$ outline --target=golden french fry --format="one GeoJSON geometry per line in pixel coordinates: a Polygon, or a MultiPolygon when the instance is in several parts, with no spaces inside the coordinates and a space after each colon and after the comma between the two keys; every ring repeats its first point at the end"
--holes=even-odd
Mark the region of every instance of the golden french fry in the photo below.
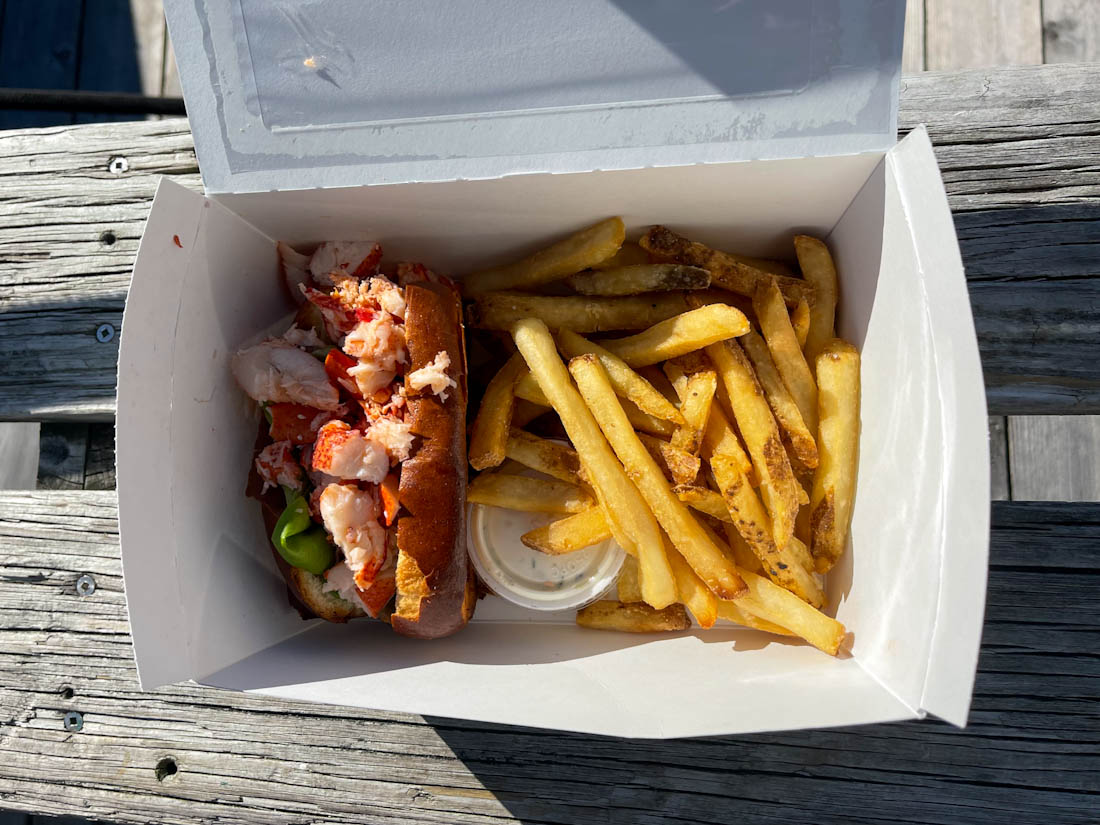
{"type": "Polygon", "coordinates": [[[602,270],[650,263],[649,254],[636,243],[625,241],[616,253],[600,262],[588,267],[593,270],[602,270]]]}
{"type": "Polygon", "coordinates": [[[532,421],[550,410],[549,405],[541,405],[519,397],[517,395],[512,414],[511,425],[521,429],[525,427],[532,421]]]}
{"type": "Polygon", "coordinates": [[[799,346],[805,350],[810,324],[810,308],[808,302],[803,298],[798,303],[796,307],[790,312],[790,318],[799,346]]]}
{"type": "Polygon", "coordinates": [[[608,374],[616,394],[630,400],[641,410],[651,415],[679,424],[684,424],[684,417],[676,407],[644,378],[636,372],[619,357],[604,348],[569,330],[562,329],[557,335],[556,339],[560,350],[567,359],[588,353],[595,354],[600,360],[608,374]]]}
{"type": "Polygon", "coordinates": [[[622,603],[643,602],[644,598],[641,590],[641,579],[640,568],[635,557],[627,555],[625,559],[616,583],[618,600],[622,603]]]}
{"type": "Polygon", "coordinates": [[[532,434],[516,428],[511,428],[506,447],[506,456],[530,468],[573,485],[583,486],[586,482],[576,451],[567,446],[532,434]]]}
{"type": "Polygon", "coordinates": [[[525,319],[515,325],[512,332],[516,345],[542,390],[559,416],[571,442],[581,458],[582,465],[600,503],[616,541],[629,553],[637,556],[644,572],[643,583],[646,603],[656,607],[670,606],[676,599],[675,582],[665,554],[661,531],[653,514],[615,456],[595,419],[571,381],[546,324],[536,319],[525,319]]]}
{"type": "Polygon", "coordinates": [[[662,226],[652,226],[640,241],[640,245],[657,260],[670,261],[702,267],[711,273],[712,284],[742,295],[752,297],[760,283],[775,278],[787,302],[794,307],[802,297],[812,302],[813,286],[805,281],[772,271],[782,265],[718,251],[683,237],[662,226]]]}
{"type": "Polygon", "coordinates": [[[663,293],[650,295],[621,297],[545,296],[519,292],[488,292],[480,295],[467,309],[467,322],[470,327],[491,330],[507,330],[518,321],[527,318],[538,318],[555,330],[565,328],[581,333],[644,329],[685,312],[687,305],[682,293],[663,293]]]}
{"type": "Polygon", "coordinates": [[[676,430],[676,426],[673,422],[649,414],[641,410],[629,399],[621,398],[620,403],[629,421],[635,430],[666,438],[670,438],[676,430]]]}
{"type": "MultiPolygon", "coordinates": [[[[711,540],[683,503],[674,495],[659,468],[635,434],[612,389],[603,367],[595,356],[587,354],[571,360],[569,368],[584,400],[634,483],[674,545],[711,590],[720,596],[743,592],[743,586],[736,574],[733,564],[711,540]]],[[[643,582],[647,576],[643,566],[643,582]]]]}
{"type": "Polygon", "coordinates": [[[816,467],[818,462],[817,447],[813,436],[803,419],[799,408],[779,373],[766,344],[755,330],[751,330],[739,340],[752,365],[779,426],[786,433],[793,453],[806,467],[816,467]]]}
{"type": "Polygon", "coordinates": [[[497,466],[505,459],[509,427],[512,421],[514,404],[514,385],[526,368],[523,359],[518,353],[514,353],[488,384],[476,417],[472,425],[468,455],[470,465],[478,471],[497,466]]]}
{"type": "Polygon", "coordinates": [[[731,553],[738,567],[759,574],[763,572],[760,562],[737,529],[732,523],[723,523],[724,530],[731,553]]]}
{"type": "Polygon", "coordinates": [[[746,627],[785,636],[794,636],[795,634],[778,625],[742,610],[735,602],[720,601],[717,607],[718,617],[746,627]]]}
{"type": "Polygon", "coordinates": [[[799,235],[794,238],[795,249],[805,280],[814,285],[814,298],[810,308],[808,333],[803,347],[811,370],[815,369],[816,358],[825,346],[835,335],[834,327],[838,288],[836,269],[831,255],[824,241],[808,236],[799,235]]]}
{"type": "Polygon", "coordinates": [[[749,328],[748,321],[740,310],[724,304],[710,304],[678,314],[656,323],[641,333],[623,338],[604,341],[603,346],[633,367],[639,367],[670,359],[702,348],[706,345],[743,335],[749,328]]]}
{"type": "Polygon", "coordinates": [[[586,492],[576,486],[559,481],[508,474],[483,473],[468,483],[467,500],[472,503],[511,509],[558,514],[579,513],[593,506],[595,502],[586,492]]]}
{"type": "Polygon", "coordinates": [[[798,407],[805,425],[812,433],[817,428],[817,391],[813,377],[799,344],[778,288],[774,283],[769,282],[762,285],[754,298],[754,306],[763,336],[771,353],[778,371],[798,407]]]}
{"type": "Polygon", "coordinates": [[[682,631],[690,629],[691,623],[683,604],[672,604],[662,609],[656,609],[647,604],[639,602],[624,604],[617,601],[597,601],[577,611],[577,625],[591,629],[641,633],[682,631]]]}
{"type": "Polygon", "coordinates": [[[666,540],[666,552],[676,580],[680,600],[688,609],[701,628],[712,627],[718,616],[718,599],[699,577],[683,557],[670,542],[666,540]]]}
{"type": "Polygon", "coordinates": [[[678,484],[691,484],[697,476],[701,466],[700,458],[675,448],[667,441],[645,433],[639,432],[638,437],[662,470],[667,478],[678,484]]]}
{"type": "Polygon", "coordinates": [[[692,484],[678,484],[672,489],[678,498],[693,509],[718,520],[733,523],[733,518],[727,508],[724,500],[721,494],[707,488],[692,484]]]}
{"type": "MultiPolygon", "coordinates": [[[[752,463],[742,447],[741,441],[726,415],[725,410],[732,411],[724,383],[719,381],[716,393],[724,410],[719,407],[712,404],[703,436],[702,447],[702,455],[708,459],[715,455],[723,455],[735,460],[742,472],[749,473],[752,469],[752,463]],[[721,403],[723,396],[727,400],[721,403]]],[[[701,363],[692,357],[693,363],[685,364],[683,357],[667,362],[664,367],[674,391],[678,397],[686,396],[687,386],[687,374],[684,367],[689,367],[696,372],[704,369],[711,370],[715,367],[708,357],[703,354],[701,363]]]]}
{"type": "Polygon", "coordinates": [[[734,462],[722,455],[711,459],[711,467],[732,522],[753,552],[768,577],[814,606],[821,606],[824,602],[824,593],[810,569],[806,567],[805,546],[792,535],[782,548],[776,544],[772,525],[759,498],[748,483],[747,478],[738,471],[734,462]]]}
{"type": "Polygon", "coordinates": [[[536,378],[528,370],[518,378],[513,387],[513,392],[517,398],[542,407],[550,407],[550,402],[542,391],[536,378]]]}
{"type": "Polygon", "coordinates": [[[617,268],[607,268],[597,271],[579,273],[567,279],[567,283],[577,292],[584,295],[615,296],[635,295],[651,292],[706,289],[710,284],[710,273],[702,268],[677,264],[639,264],[617,268]]]}
{"type": "MultiPolygon", "coordinates": [[[[604,541],[611,537],[611,532],[601,508],[597,505],[580,512],[552,522],[527,532],[520,537],[523,544],[532,549],[551,555],[567,554],[604,541]]],[[[627,562],[633,558],[628,555],[627,562]]]]}
{"type": "Polygon", "coordinates": [[[733,403],[736,419],[752,460],[753,465],[761,480],[761,492],[769,509],[773,525],[773,538],[777,547],[784,548],[793,532],[798,506],[797,485],[788,459],[780,439],[777,425],[744,352],[736,342],[724,342],[707,347],[707,353],[715,365],[733,403]]]}
{"type": "Polygon", "coordinates": [[[515,263],[478,272],[467,276],[462,285],[466,296],[478,296],[494,290],[528,288],[564,278],[609,258],[619,250],[625,237],[625,225],[620,217],[612,217],[578,232],[515,263]]]}
{"type": "Polygon", "coordinates": [[[717,376],[713,370],[706,370],[687,376],[685,390],[681,398],[680,411],[684,419],[684,424],[678,427],[671,440],[671,446],[691,454],[697,454],[701,446],[717,386],[717,376]]]}
{"type": "Polygon", "coordinates": [[[823,573],[831,569],[844,551],[850,524],[857,472],[860,425],[860,354],[852,345],[839,339],[832,339],[817,357],[818,397],[820,416],[818,441],[820,461],[815,474],[811,502],[812,551],[817,571],[823,573]]]}
{"type": "Polygon", "coordinates": [[[843,624],[827,616],[790,592],[762,576],[741,569],[741,573],[749,589],[749,594],[736,600],[736,606],[746,612],[787,629],[830,655],[837,655],[846,633],[843,624]]]}

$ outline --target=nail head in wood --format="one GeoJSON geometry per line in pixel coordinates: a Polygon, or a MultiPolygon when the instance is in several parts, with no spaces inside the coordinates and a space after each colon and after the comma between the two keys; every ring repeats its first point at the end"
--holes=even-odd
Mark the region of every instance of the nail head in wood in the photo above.
{"type": "Polygon", "coordinates": [[[96,332],[96,338],[101,343],[108,343],[113,339],[115,332],[114,326],[108,323],[105,323],[98,326],[96,332]]]}
{"type": "Polygon", "coordinates": [[[81,713],[75,711],[65,712],[63,719],[63,725],[65,730],[71,732],[81,732],[83,725],[83,718],[81,713]]]}
{"type": "Polygon", "coordinates": [[[115,156],[109,160],[108,169],[112,174],[119,175],[128,171],[128,162],[126,158],[121,156],[115,156]]]}
{"type": "Polygon", "coordinates": [[[88,574],[84,574],[77,579],[75,587],[77,594],[81,596],[89,596],[95,593],[96,585],[94,578],[88,574]]]}

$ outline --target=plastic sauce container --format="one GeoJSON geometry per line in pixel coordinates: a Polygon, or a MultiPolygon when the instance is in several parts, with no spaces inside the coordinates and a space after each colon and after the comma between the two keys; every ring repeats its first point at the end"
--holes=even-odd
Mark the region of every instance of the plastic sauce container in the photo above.
{"type": "Polygon", "coordinates": [[[599,598],[616,581],[626,554],[613,538],[569,554],[549,555],[527,548],[519,537],[530,530],[565,516],[513,510],[470,503],[468,517],[468,544],[471,560],[478,574],[494,593],[515,604],[537,611],[557,611],[578,608],[599,598]]]}

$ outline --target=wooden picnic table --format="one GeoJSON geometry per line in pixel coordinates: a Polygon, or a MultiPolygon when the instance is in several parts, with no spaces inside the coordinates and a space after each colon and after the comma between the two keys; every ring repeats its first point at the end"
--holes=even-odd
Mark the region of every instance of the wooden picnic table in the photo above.
{"type": "MultiPolygon", "coordinates": [[[[634,741],[289,702],[184,684],[144,693],[138,690],[126,618],[113,491],[0,493],[0,807],[133,822],[299,823],[304,822],[592,823],[719,822],[1097,822],[1100,812],[1100,504],[995,502],[986,621],[970,725],[962,731],[935,720],[842,729],[669,741],[634,741]]],[[[946,182],[964,258],[992,413],[1100,412],[1100,64],[926,74],[903,79],[900,129],[927,123],[946,182]]],[[[186,121],[164,120],[0,132],[0,419],[106,421],[114,414],[117,345],[130,268],[157,178],[164,174],[196,189],[201,184],[186,121]]]]}

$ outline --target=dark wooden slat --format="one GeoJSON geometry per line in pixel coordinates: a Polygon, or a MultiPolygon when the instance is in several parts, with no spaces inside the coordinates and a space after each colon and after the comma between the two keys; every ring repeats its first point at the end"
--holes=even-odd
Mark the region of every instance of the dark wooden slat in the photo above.
{"type": "MultiPolygon", "coordinates": [[[[73,89],[76,85],[79,52],[82,0],[50,0],[46,2],[21,2],[14,0],[4,7],[3,29],[0,33],[0,87],[73,89]]],[[[68,113],[0,111],[0,129],[8,129],[72,123],[68,113]]]]}
{"type": "MultiPolygon", "coordinates": [[[[1100,359],[1095,358],[1097,269],[1093,262],[1100,259],[1100,108],[1096,104],[1100,67],[1067,65],[905,76],[899,118],[902,131],[927,122],[956,219],[987,378],[990,413],[1100,412],[1100,359]]],[[[109,419],[114,410],[115,344],[101,345],[89,333],[100,323],[119,320],[138,237],[159,175],[168,174],[193,187],[199,184],[192,144],[184,121],[161,121],[0,134],[0,343],[0,360],[14,365],[9,376],[0,374],[0,418],[37,420],[70,417],[109,419]],[[52,347],[27,341],[29,336],[47,340],[60,335],[71,339],[63,359],[52,347]],[[113,157],[125,157],[125,171],[108,171],[113,157]]]]}
{"type": "MultiPolygon", "coordinates": [[[[82,24],[82,44],[78,69],[77,89],[110,92],[142,93],[142,87],[137,58],[138,54],[130,0],[84,0],[84,12],[82,24]]],[[[87,123],[132,120],[134,115],[78,112],[74,116],[75,123],[87,123]]]]}
{"type": "Polygon", "coordinates": [[[37,485],[39,489],[74,490],[83,489],[86,459],[88,446],[89,425],[84,423],[44,423],[41,428],[37,485]]]}
{"type": "Polygon", "coordinates": [[[1100,596],[1095,571],[1100,563],[1100,505],[994,503],[987,620],[969,728],[960,731],[936,720],[820,731],[668,741],[631,741],[272,700],[184,684],[147,693],[137,691],[126,622],[117,544],[114,493],[0,494],[0,798],[6,806],[63,814],[80,798],[85,815],[127,822],[246,823],[349,822],[548,823],[780,822],[795,823],[1095,823],[1100,801],[1100,596]],[[83,713],[84,729],[76,735],[61,730],[61,716],[70,709],[83,713]],[[79,598],[71,585],[85,571],[98,581],[94,596],[79,598]],[[178,772],[158,781],[155,766],[170,757],[178,772]]]}
{"type": "Polygon", "coordinates": [[[89,426],[87,457],[84,472],[83,487],[87,490],[114,490],[116,485],[115,458],[115,429],[113,424],[95,423],[89,426]]]}

